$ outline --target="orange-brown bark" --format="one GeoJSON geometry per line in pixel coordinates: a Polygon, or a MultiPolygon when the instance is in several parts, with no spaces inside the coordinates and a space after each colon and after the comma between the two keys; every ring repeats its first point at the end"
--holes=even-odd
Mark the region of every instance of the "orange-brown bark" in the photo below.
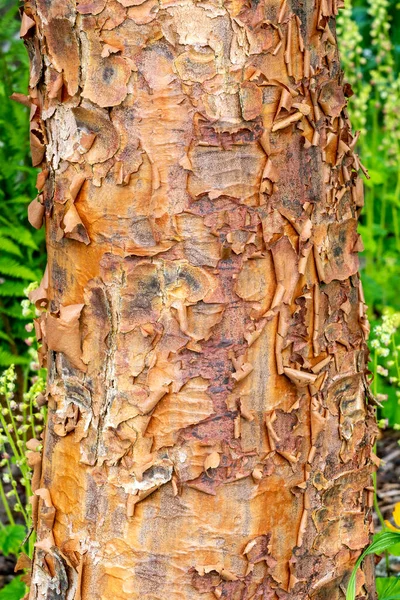
{"type": "MultiPolygon", "coordinates": [[[[356,229],[363,189],[357,174],[360,167],[345,107],[349,88],[343,85],[336,44],[334,19],[341,0],[201,0],[52,0],[26,0],[22,31],[32,59],[30,86],[33,163],[44,167],[38,179],[39,199],[29,207],[33,225],[46,221],[49,272],[33,299],[45,310],[36,325],[49,371],[47,394],[49,411],[39,488],[37,539],[30,600],[160,600],[341,599],[355,559],[368,542],[371,527],[373,410],[366,400],[367,320],[356,255],[361,245],[356,229]]],[[[358,598],[373,598],[371,575],[366,567],[357,580],[358,598]]]]}

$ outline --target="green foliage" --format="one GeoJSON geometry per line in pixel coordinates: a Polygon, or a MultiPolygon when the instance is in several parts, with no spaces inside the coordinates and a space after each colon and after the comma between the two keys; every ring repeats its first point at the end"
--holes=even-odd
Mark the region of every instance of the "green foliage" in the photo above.
{"type": "MultiPolygon", "coordinates": [[[[26,452],[28,448],[27,443],[30,438],[38,438],[42,430],[45,417],[45,411],[37,406],[36,400],[38,396],[45,388],[45,372],[39,372],[34,378],[29,389],[23,396],[23,402],[19,404],[15,401],[16,383],[15,369],[11,365],[0,377],[0,396],[2,409],[0,411],[0,450],[2,458],[0,462],[2,473],[0,480],[0,501],[3,505],[10,526],[15,526],[15,516],[18,512],[22,516],[24,523],[22,527],[25,536],[31,525],[31,506],[28,500],[32,494],[31,485],[31,469],[27,461],[26,452]],[[18,487],[18,482],[24,486],[26,502],[22,500],[18,487]],[[17,476],[16,474],[15,465],[19,472],[17,476]],[[7,492],[5,486],[10,488],[7,492]]],[[[31,555],[33,548],[30,538],[29,545],[26,549],[27,554],[31,555]]],[[[40,441],[35,441],[36,450],[40,450],[40,441]]],[[[4,527],[5,523],[0,523],[4,527]]]]}
{"type": "Polygon", "coordinates": [[[376,535],[374,540],[360,556],[357,561],[349,579],[346,596],[346,600],[355,600],[356,596],[356,579],[358,570],[365,558],[370,555],[376,554],[380,554],[395,544],[400,542],[400,532],[390,531],[384,531],[377,535],[376,535]]]}
{"type": "Polygon", "coordinates": [[[36,170],[31,167],[29,144],[29,116],[27,108],[9,98],[13,92],[26,93],[28,84],[28,56],[18,34],[20,25],[18,13],[18,3],[14,0],[5,0],[0,5],[0,202],[0,330],[4,333],[0,338],[0,366],[8,366],[12,364],[24,365],[29,363],[26,353],[27,348],[24,341],[27,336],[25,329],[27,318],[21,315],[20,302],[24,295],[24,290],[30,282],[40,279],[44,267],[45,257],[43,231],[33,231],[27,220],[27,205],[36,195],[35,184],[36,170]],[[15,318],[16,311],[20,314],[19,318],[15,318]]]}
{"type": "Polygon", "coordinates": [[[26,590],[26,586],[21,580],[20,576],[16,576],[9,584],[7,584],[4,588],[0,590],[0,600],[20,600],[24,595],[26,590]]]}
{"type": "Polygon", "coordinates": [[[22,544],[26,536],[26,528],[22,525],[15,524],[13,525],[9,524],[0,529],[0,552],[7,556],[11,554],[18,556],[21,550],[22,544]]]}
{"type": "Polygon", "coordinates": [[[376,579],[376,587],[378,594],[379,600],[400,600],[400,579],[396,577],[380,577],[376,579]]]}
{"type": "MultiPolygon", "coordinates": [[[[39,371],[32,379],[28,391],[23,394],[23,402],[19,404],[15,401],[16,379],[14,367],[10,366],[0,377],[0,452],[1,456],[0,465],[0,501],[7,519],[6,523],[0,522],[0,553],[6,556],[11,555],[18,556],[22,550],[32,558],[35,538],[32,528],[31,506],[29,499],[32,494],[31,484],[32,472],[28,463],[27,454],[28,448],[31,454],[41,451],[41,445],[38,439],[43,429],[46,413],[44,408],[39,408],[36,401],[38,396],[45,388],[45,374],[44,370],[39,371]],[[24,486],[24,499],[21,493],[21,486],[24,486]]],[[[0,599],[19,600],[26,594],[26,585],[17,577],[0,591],[0,599]]]]}
{"type": "Polygon", "coordinates": [[[381,319],[372,329],[370,344],[371,356],[371,370],[373,375],[372,384],[372,391],[375,397],[382,405],[380,414],[383,420],[380,421],[381,426],[389,425],[396,428],[400,422],[400,359],[399,355],[400,347],[400,313],[386,309],[381,319]]]}
{"type": "Polygon", "coordinates": [[[339,46],[346,79],[350,82],[355,94],[349,101],[349,112],[354,128],[362,131],[358,147],[363,162],[369,171],[370,179],[365,181],[365,204],[359,228],[365,248],[361,258],[363,283],[373,329],[372,355],[373,391],[383,399],[388,398],[379,414],[392,427],[400,423],[398,349],[400,342],[396,327],[387,346],[378,342],[379,335],[374,329],[381,326],[380,318],[400,311],[400,197],[400,3],[396,0],[346,0],[346,8],[342,10],[338,19],[339,46]],[[377,351],[373,343],[379,343],[382,349],[377,351]]]}
{"type": "Polygon", "coordinates": [[[355,95],[349,99],[349,111],[354,129],[361,130],[358,150],[371,178],[365,181],[365,205],[360,226],[365,248],[362,258],[364,288],[372,319],[378,317],[387,306],[400,311],[400,296],[398,292],[400,285],[400,118],[400,12],[398,0],[346,0],[346,8],[339,13],[338,24],[339,46],[346,79],[350,82],[355,95]]]}

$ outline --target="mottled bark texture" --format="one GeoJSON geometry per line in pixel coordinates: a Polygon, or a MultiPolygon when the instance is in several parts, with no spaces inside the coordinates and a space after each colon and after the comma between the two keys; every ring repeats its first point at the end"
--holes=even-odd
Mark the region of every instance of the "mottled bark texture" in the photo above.
{"type": "MultiPolygon", "coordinates": [[[[33,299],[44,310],[36,326],[49,372],[47,394],[49,409],[40,483],[36,485],[37,539],[30,600],[212,600],[341,599],[354,562],[368,542],[371,528],[374,410],[366,399],[367,322],[356,253],[362,247],[356,228],[362,197],[358,158],[346,111],[347,85],[343,85],[335,36],[335,17],[341,0],[120,0],[26,0],[21,31],[31,55],[30,90],[33,162],[43,167],[38,179],[39,199],[30,204],[30,221],[37,227],[45,219],[49,270],[33,299]]],[[[373,598],[369,566],[358,577],[358,598],[373,598]]]]}

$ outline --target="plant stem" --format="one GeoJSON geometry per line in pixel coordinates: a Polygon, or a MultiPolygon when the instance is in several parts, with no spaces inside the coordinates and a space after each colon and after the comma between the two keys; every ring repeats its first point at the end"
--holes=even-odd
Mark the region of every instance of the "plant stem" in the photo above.
{"type": "MultiPolygon", "coordinates": [[[[373,500],[375,512],[382,527],[383,531],[387,530],[386,524],[379,506],[377,495],[377,475],[374,471],[372,475],[373,480],[374,492],[374,500],[373,500]]],[[[387,550],[385,552],[385,563],[387,576],[389,577],[390,571],[389,554],[387,550]]],[[[375,444],[373,448],[375,454],[377,449],[375,444]]]]}
{"type": "Polygon", "coordinates": [[[0,412],[0,422],[4,430],[4,432],[7,438],[7,441],[10,445],[13,453],[17,460],[22,461],[23,458],[18,450],[13,438],[8,429],[8,424],[5,419],[1,411],[0,412]]]}
{"type": "Polygon", "coordinates": [[[2,501],[3,505],[9,521],[11,525],[15,525],[15,521],[13,516],[9,505],[8,500],[5,494],[3,484],[0,477],[0,497],[2,501]]]}

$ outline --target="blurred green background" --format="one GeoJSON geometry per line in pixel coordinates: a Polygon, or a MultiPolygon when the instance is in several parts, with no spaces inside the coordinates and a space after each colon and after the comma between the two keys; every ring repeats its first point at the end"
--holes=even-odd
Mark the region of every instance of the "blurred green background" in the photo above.
{"type": "Polygon", "coordinates": [[[361,256],[362,279],[372,328],[370,345],[371,351],[372,390],[384,406],[379,412],[381,426],[400,427],[400,365],[399,361],[400,337],[397,332],[400,325],[400,2],[396,0],[345,0],[346,8],[341,10],[337,25],[338,38],[345,78],[351,85],[355,95],[349,99],[349,111],[354,131],[361,131],[357,148],[363,163],[368,169],[370,180],[364,178],[365,194],[365,203],[359,228],[365,249],[361,256]]]}
{"type": "MultiPolygon", "coordinates": [[[[358,149],[362,161],[369,171],[370,179],[365,179],[365,203],[359,229],[362,234],[365,249],[361,256],[362,276],[372,329],[370,342],[371,354],[372,389],[382,406],[379,410],[379,425],[400,430],[400,117],[400,3],[396,0],[346,0],[346,8],[340,11],[337,26],[339,45],[346,80],[351,84],[354,94],[349,100],[349,109],[354,131],[361,131],[358,149]]],[[[2,407],[7,402],[29,398],[31,410],[33,393],[29,397],[29,389],[38,382],[38,368],[32,330],[33,310],[24,292],[29,284],[40,279],[46,263],[43,231],[34,231],[27,222],[27,205],[35,196],[36,170],[30,166],[28,135],[28,110],[10,99],[12,92],[26,93],[28,80],[28,57],[19,36],[18,4],[17,0],[0,0],[0,372],[15,364],[15,374],[9,370],[0,389],[2,407]],[[8,387],[11,391],[7,400],[8,387]]],[[[15,556],[26,531],[25,524],[17,535],[15,528],[2,529],[0,520],[0,550],[6,547],[8,554],[15,556]]],[[[18,579],[0,590],[0,600],[19,600],[25,587],[18,579]]],[[[0,436],[0,451],[6,447],[7,439],[0,436]]],[[[9,506],[14,509],[11,491],[9,506]]],[[[22,425],[33,427],[33,422],[22,425]]],[[[0,496],[3,488],[0,480],[0,496]]]]}

